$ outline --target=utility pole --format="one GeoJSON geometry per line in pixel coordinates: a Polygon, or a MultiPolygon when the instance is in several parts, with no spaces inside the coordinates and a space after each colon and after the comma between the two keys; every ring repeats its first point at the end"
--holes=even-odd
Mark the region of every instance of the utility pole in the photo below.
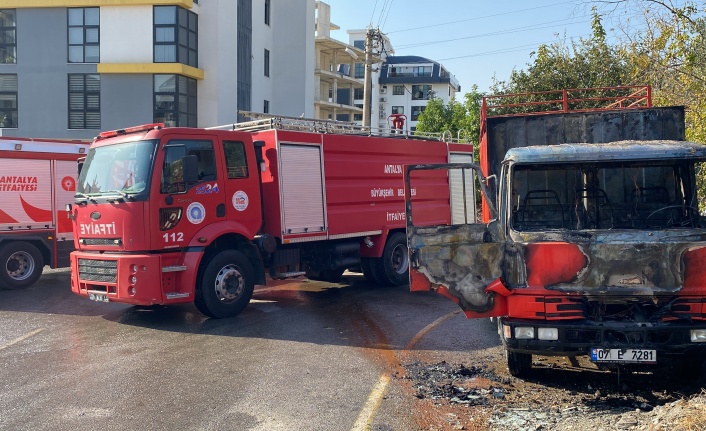
{"type": "Polygon", "coordinates": [[[375,30],[368,28],[366,32],[365,43],[365,56],[364,79],[364,93],[363,116],[363,127],[371,127],[371,116],[372,82],[371,84],[372,76],[372,55],[374,35],[375,30]]]}

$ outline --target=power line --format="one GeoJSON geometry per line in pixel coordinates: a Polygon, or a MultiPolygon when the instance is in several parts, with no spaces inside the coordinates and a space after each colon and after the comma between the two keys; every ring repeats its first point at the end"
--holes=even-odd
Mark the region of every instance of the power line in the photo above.
{"type": "Polygon", "coordinates": [[[434,24],[412,28],[405,29],[399,30],[394,30],[389,32],[387,34],[404,32],[449,25],[454,24],[472,21],[501,16],[533,10],[561,5],[566,4],[573,3],[577,3],[573,0],[539,6],[517,10],[499,13],[466,19],[434,24]]]}

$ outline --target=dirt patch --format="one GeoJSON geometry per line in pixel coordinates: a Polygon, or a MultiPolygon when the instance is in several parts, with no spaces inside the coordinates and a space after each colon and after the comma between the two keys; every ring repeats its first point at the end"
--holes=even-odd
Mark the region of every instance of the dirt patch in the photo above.
{"type": "Polygon", "coordinates": [[[433,362],[421,360],[412,360],[402,365],[403,371],[395,376],[417,400],[420,428],[427,430],[571,430],[577,431],[620,430],[662,431],[671,430],[695,431],[706,429],[706,379],[701,369],[684,372],[678,369],[600,370],[587,360],[580,360],[577,367],[564,358],[535,358],[532,375],[525,379],[510,377],[500,354],[491,358],[485,357],[482,362],[475,360],[464,363],[433,362]]]}

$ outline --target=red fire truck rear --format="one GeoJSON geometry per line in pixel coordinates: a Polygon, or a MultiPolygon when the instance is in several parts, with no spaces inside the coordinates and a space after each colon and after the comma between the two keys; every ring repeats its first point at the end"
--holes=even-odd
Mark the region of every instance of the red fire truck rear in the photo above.
{"type": "Polygon", "coordinates": [[[69,254],[74,248],[71,220],[66,218],[65,205],[74,201],[77,170],[77,159],[85,156],[90,144],[77,141],[61,141],[15,138],[0,138],[0,234],[0,286],[8,288],[25,288],[35,283],[40,276],[45,265],[53,268],[69,266],[69,254]]]}
{"type": "MultiPolygon", "coordinates": [[[[366,278],[382,285],[398,285],[408,283],[408,256],[406,244],[402,165],[413,163],[439,163],[472,161],[472,146],[406,136],[382,137],[361,134],[361,129],[346,123],[276,117],[214,129],[172,128],[154,124],[101,133],[91,146],[78,181],[76,199],[68,214],[74,221],[76,251],[71,254],[72,292],[91,299],[142,305],[193,302],[203,314],[219,318],[232,316],[245,309],[256,285],[266,284],[266,274],[273,279],[303,276],[318,280],[337,281],[346,269],[361,270],[366,278]]],[[[462,178],[450,178],[441,172],[428,174],[411,193],[422,209],[417,222],[435,224],[446,222],[471,209],[472,201],[450,201],[451,188],[461,187],[462,178]]]]}

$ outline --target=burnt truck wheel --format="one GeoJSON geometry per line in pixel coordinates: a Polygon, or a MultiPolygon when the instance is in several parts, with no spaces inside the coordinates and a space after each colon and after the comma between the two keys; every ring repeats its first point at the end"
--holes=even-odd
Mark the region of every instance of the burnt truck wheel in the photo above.
{"type": "Polygon", "coordinates": [[[199,311],[207,316],[215,318],[225,318],[237,315],[247,306],[252,296],[254,288],[254,270],[250,261],[241,251],[227,250],[214,255],[206,264],[196,289],[194,302],[199,311]]]}
{"type": "Polygon", "coordinates": [[[21,241],[19,242],[11,242],[0,247],[0,264],[2,264],[2,270],[0,270],[0,284],[5,287],[13,289],[17,289],[29,287],[37,281],[41,275],[44,265],[43,257],[38,248],[30,243],[21,241]]]}
{"type": "Polygon", "coordinates": [[[515,377],[524,377],[530,374],[532,366],[532,355],[527,353],[513,352],[506,350],[506,357],[507,361],[508,369],[511,375],[515,377]]]}
{"type": "Polygon", "coordinates": [[[409,257],[405,233],[398,232],[390,236],[387,241],[383,251],[382,257],[373,261],[373,273],[377,275],[380,279],[380,283],[385,285],[396,286],[407,284],[409,281],[409,257]]]}

